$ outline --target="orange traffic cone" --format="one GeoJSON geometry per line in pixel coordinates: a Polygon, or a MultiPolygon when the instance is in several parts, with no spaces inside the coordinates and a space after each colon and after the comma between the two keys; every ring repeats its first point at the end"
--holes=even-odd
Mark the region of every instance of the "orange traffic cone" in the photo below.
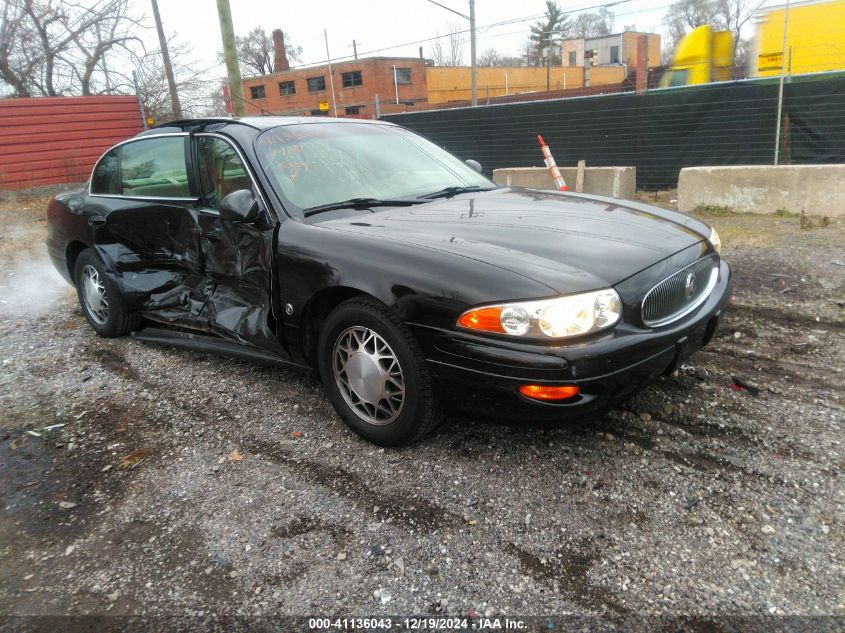
{"type": "Polygon", "coordinates": [[[538,134],[538,138],[545,163],[554,182],[558,190],[563,191],[570,191],[564,180],[557,166],[549,148],[542,136],[538,134]]]}

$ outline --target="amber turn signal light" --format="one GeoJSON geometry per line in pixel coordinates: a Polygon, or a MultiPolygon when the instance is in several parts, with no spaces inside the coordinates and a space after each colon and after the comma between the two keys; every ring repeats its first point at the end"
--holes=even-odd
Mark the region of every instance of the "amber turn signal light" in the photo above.
{"type": "Polygon", "coordinates": [[[576,396],[580,390],[578,386],[572,385],[530,385],[523,385],[519,387],[519,392],[526,397],[539,400],[561,400],[570,398],[576,396]]]}
{"type": "Polygon", "coordinates": [[[470,329],[485,331],[489,332],[506,333],[501,323],[500,318],[502,311],[502,307],[485,307],[471,310],[463,314],[458,322],[460,326],[470,329]]]}

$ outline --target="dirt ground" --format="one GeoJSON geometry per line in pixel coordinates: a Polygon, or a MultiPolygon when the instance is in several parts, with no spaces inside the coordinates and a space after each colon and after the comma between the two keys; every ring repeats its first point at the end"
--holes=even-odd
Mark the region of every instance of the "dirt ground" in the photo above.
{"type": "MultiPolygon", "coordinates": [[[[4,197],[0,209],[0,615],[120,614],[257,617],[284,614],[332,616],[417,614],[472,617],[585,616],[592,625],[618,623],[636,616],[691,616],[718,629],[725,616],[845,616],[845,505],[843,428],[845,395],[845,221],[801,229],[799,218],[734,215],[718,210],[703,219],[717,226],[735,273],[735,298],[715,340],[680,369],[603,419],[549,429],[450,418],[433,436],[410,448],[386,451],[365,443],[342,426],[313,376],[145,344],[129,338],[100,340],[82,318],[72,289],[59,279],[44,255],[44,193],[4,197]]],[[[829,619],[797,621],[813,628],[843,623],[829,619]]]]}

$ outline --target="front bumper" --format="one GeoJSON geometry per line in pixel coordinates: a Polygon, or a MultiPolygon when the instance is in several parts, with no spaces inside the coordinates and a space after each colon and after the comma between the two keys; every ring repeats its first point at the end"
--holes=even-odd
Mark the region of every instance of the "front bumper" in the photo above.
{"type": "Polygon", "coordinates": [[[432,374],[443,388],[452,404],[476,414],[517,418],[570,419],[598,414],[638,391],[661,375],[673,371],[683,360],[708,343],[729,300],[731,291],[731,272],[727,262],[721,261],[718,282],[706,301],[692,313],[669,325],[653,329],[621,322],[606,332],[597,333],[587,340],[560,345],[529,343],[419,326],[412,326],[427,358],[432,374]],[[572,384],[580,386],[580,394],[569,400],[556,402],[543,402],[526,398],[518,393],[518,386],[528,384],[572,384]]]}

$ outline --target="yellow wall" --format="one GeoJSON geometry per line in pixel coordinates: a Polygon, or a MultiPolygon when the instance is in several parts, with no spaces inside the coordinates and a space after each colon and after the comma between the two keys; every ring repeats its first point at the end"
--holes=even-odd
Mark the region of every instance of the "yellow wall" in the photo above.
{"type": "MultiPolygon", "coordinates": [[[[507,94],[515,94],[547,91],[547,69],[542,67],[478,67],[477,88],[478,99],[481,103],[488,96],[493,97],[506,95],[506,74],[507,76],[507,94]]],[[[432,104],[471,99],[471,75],[469,67],[427,67],[426,72],[428,102],[432,104]]],[[[551,67],[550,72],[550,90],[558,90],[580,88],[584,86],[583,67],[551,67]]],[[[624,77],[624,70],[620,67],[596,67],[591,70],[590,85],[601,85],[621,82],[624,77]]]]}
{"type": "MultiPolygon", "coordinates": [[[[532,67],[478,67],[477,88],[479,102],[486,98],[488,86],[490,97],[505,95],[506,75],[508,88],[507,95],[546,90],[546,68],[532,67]]],[[[429,103],[442,103],[455,100],[471,100],[471,75],[469,67],[427,67],[426,78],[429,103]]],[[[583,68],[566,68],[554,67],[550,73],[550,90],[578,88],[583,86],[583,68]]]]}
{"type": "MultiPolygon", "coordinates": [[[[625,78],[625,71],[623,67],[619,66],[595,66],[590,69],[590,73],[589,86],[595,86],[615,84],[622,82],[625,78]]],[[[630,72],[636,69],[633,67],[629,67],[630,72]]]]}
{"type": "MultiPolygon", "coordinates": [[[[784,71],[795,74],[836,70],[845,70],[845,0],[835,0],[831,2],[790,6],[787,36],[787,65],[784,71]],[[791,46],[791,65],[788,59],[791,46]]],[[[766,14],[757,28],[757,59],[751,73],[758,76],[780,75],[783,40],[784,10],[780,9],[766,14]]]]}

